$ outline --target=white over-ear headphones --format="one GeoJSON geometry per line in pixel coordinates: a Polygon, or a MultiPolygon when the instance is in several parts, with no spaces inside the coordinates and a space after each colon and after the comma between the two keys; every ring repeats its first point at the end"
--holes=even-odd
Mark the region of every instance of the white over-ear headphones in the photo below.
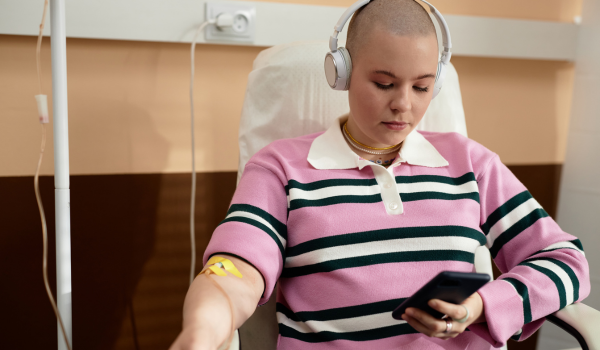
{"type": "MultiPolygon", "coordinates": [[[[345,11],[334,28],[334,33],[330,38],[329,45],[331,51],[326,54],[324,65],[326,78],[331,88],[335,90],[347,90],[349,86],[352,69],[352,63],[350,55],[346,48],[342,47],[337,48],[337,37],[350,17],[359,9],[374,0],[359,0],[345,11]]],[[[449,29],[446,22],[441,14],[435,7],[425,0],[420,0],[429,6],[431,11],[439,25],[442,33],[442,37],[443,51],[438,65],[433,94],[432,99],[436,97],[442,88],[446,72],[446,66],[449,62],[451,57],[451,38],[449,29]]]]}

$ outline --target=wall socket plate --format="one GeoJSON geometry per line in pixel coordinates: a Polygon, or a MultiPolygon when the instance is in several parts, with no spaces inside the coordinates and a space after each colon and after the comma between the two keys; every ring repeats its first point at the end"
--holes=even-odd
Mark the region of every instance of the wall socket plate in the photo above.
{"type": "Polygon", "coordinates": [[[210,1],[206,3],[205,15],[207,20],[216,19],[219,14],[224,13],[230,13],[233,17],[233,26],[221,29],[215,25],[211,25],[206,28],[206,33],[205,37],[207,42],[230,42],[253,43],[255,38],[256,14],[256,7],[243,2],[225,1],[210,1]]]}

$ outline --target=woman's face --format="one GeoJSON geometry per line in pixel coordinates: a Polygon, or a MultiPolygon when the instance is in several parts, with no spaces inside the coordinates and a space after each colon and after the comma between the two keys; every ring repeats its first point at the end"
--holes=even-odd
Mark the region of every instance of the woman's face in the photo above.
{"type": "Polygon", "coordinates": [[[401,143],[421,120],[431,100],[434,86],[438,59],[438,46],[436,37],[432,35],[423,37],[414,36],[399,36],[384,30],[376,28],[366,43],[360,47],[360,52],[352,54],[353,67],[349,91],[350,117],[348,123],[349,131],[357,140],[373,147],[384,147],[401,143]]]}

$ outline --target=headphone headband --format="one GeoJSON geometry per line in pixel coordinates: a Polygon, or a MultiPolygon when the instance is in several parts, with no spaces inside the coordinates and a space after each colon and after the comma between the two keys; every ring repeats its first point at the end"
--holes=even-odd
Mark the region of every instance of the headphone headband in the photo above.
{"type": "MultiPolygon", "coordinates": [[[[450,32],[446,21],[438,10],[426,0],[419,0],[428,5],[433,15],[440,27],[442,34],[442,41],[443,49],[441,61],[446,64],[450,61],[452,44],[450,32]]],[[[335,26],[333,35],[330,37],[329,46],[332,53],[338,49],[337,41],[338,42],[337,36],[342,30],[345,25],[352,15],[358,10],[369,3],[376,0],[359,0],[348,8],[342,15],[335,26]]]]}
{"type": "MultiPolygon", "coordinates": [[[[346,23],[359,9],[376,0],[359,0],[348,8],[342,15],[335,26],[334,31],[329,41],[330,52],[326,55],[324,64],[326,79],[331,88],[335,90],[348,90],[352,72],[352,61],[349,53],[345,47],[338,47],[338,41],[337,36],[342,30],[346,23]]],[[[451,50],[452,46],[450,32],[447,24],[440,12],[426,0],[420,0],[429,6],[430,10],[441,29],[443,50],[438,65],[433,90],[432,99],[438,95],[442,88],[445,77],[446,69],[451,57],[451,50]]]]}

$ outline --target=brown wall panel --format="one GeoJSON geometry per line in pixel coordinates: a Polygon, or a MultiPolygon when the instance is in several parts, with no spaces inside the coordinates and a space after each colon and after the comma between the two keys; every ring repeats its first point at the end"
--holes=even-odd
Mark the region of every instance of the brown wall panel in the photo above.
{"type": "MultiPolygon", "coordinates": [[[[74,346],[83,349],[135,349],[131,312],[134,316],[138,343],[142,350],[166,349],[180,332],[183,303],[188,284],[190,257],[189,218],[190,174],[139,174],[133,175],[71,176],[71,190],[74,346]]],[[[33,177],[0,177],[0,279],[4,285],[0,306],[3,311],[0,327],[3,331],[3,345],[8,349],[37,349],[53,347],[56,342],[56,322],[44,290],[41,271],[42,244],[40,223],[33,191],[33,177]]],[[[201,256],[215,228],[225,215],[236,184],[236,172],[198,173],[198,186],[196,219],[197,271],[201,266],[201,256]]],[[[547,211],[554,217],[561,165],[509,166],[547,211]]],[[[41,177],[41,187],[50,235],[50,282],[55,285],[53,177],[41,177]]],[[[509,342],[510,350],[534,349],[536,334],[524,343],[509,342]]]]}
{"type": "MultiPolygon", "coordinates": [[[[73,314],[73,344],[78,349],[133,349],[133,342],[127,306],[132,300],[140,346],[144,349],[166,349],[180,331],[183,301],[188,286],[190,257],[189,218],[190,174],[146,175],[71,176],[71,187],[73,314]]],[[[44,289],[42,277],[42,242],[41,227],[34,194],[32,177],[0,177],[0,278],[3,288],[0,308],[4,311],[0,321],[3,336],[2,347],[8,349],[45,349],[56,345],[56,322],[44,289]]],[[[205,173],[198,175],[196,230],[198,255],[202,254],[214,229],[224,217],[235,188],[236,173],[205,173]]],[[[50,239],[49,256],[49,276],[53,289],[55,284],[54,208],[53,177],[41,177],[41,191],[46,211],[50,239]]]]}

